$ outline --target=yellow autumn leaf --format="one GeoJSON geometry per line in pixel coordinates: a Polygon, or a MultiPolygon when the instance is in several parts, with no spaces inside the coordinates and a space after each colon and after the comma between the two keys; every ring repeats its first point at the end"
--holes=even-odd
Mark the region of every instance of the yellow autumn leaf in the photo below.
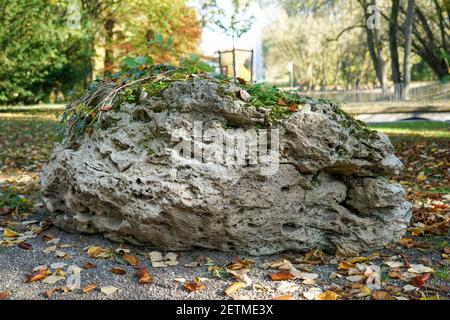
{"type": "Polygon", "coordinates": [[[351,264],[359,263],[369,260],[369,258],[361,256],[357,257],[356,257],[349,260],[348,262],[353,263],[351,264]]]}
{"type": "Polygon", "coordinates": [[[438,295],[430,297],[425,297],[425,296],[420,298],[419,300],[440,300],[438,295]]]}
{"type": "Polygon", "coordinates": [[[19,235],[20,234],[16,232],[9,229],[5,228],[3,234],[4,237],[18,237],[19,235]]]}
{"type": "Polygon", "coordinates": [[[414,236],[418,236],[422,234],[424,234],[424,230],[420,228],[415,228],[411,230],[411,235],[414,236]]]}
{"type": "Polygon", "coordinates": [[[229,296],[241,289],[245,288],[245,283],[238,281],[232,284],[227,288],[224,291],[225,295],[229,296]]]}
{"type": "Polygon", "coordinates": [[[330,291],[326,291],[319,294],[315,297],[315,300],[337,300],[338,294],[334,292],[330,291]]]}
{"type": "Polygon", "coordinates": [[[416,181],[417,180],[421,182],[425,181],[427,178],[427,176],[422,174],[420,174],[416,177],[416,181]]]}
{"type": "Polygon", "coordinates": [[[356,266],[352,263],[348,261],[341,261],[339,264],[338,269],[341,270],[347,270],[355,267],[356,266]]]}
{"type": "Polygon", "coordinates": [[[360,295],[362,297],[369,296],[371,293],[370,289],[366,286],[364,286],[361,288],[360,295]]]}

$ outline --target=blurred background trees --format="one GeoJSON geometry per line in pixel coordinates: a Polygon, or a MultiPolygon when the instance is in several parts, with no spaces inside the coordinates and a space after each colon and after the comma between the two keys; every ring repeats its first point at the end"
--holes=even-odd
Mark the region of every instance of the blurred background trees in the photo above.
{"type": "Polygon", "coordinates": [[[78,2],[81,13],[80,22],[80,29],[70,29],[67,24],[68,19],[67,14],[71,1],[63,0],[0,0],[0,104],[8,104],[23,103],[28,104],[51,100],[65,100],[69,94],[82,90],[94,78],[105,72],[114,73],[124,56],[131,54],[146,54],[148,49],[147,41],[153,39],[155,32],[174,38],[173,50],[170,56],[165,52],[152,52],[155,62],[174,61],[174,55],[186,55],[198,51],[201,30],[195,9],[188,7],[185,0],[82,0],[78,2]]]}
{"type": "MultiPolygon", "coordinates": [[[[156,63],[179,61],[180,57],[200,52],[200,43],[203,28],[212,27],[236,39],[251,29],[253,20],[252,6],[258,4],[262,13],[255,17],[263,26],[263,55],[259,59],[264,61],[264,77],[266,82],[287,86],[289,81],[288,64],[293,68],[293,83],[303,90],[363,89],[382,88],[384,93],[392,84],[431,80],[448,81],[450,65],[450,0],[232,0],[219,1],[215,0],[0,0],[0,104],[27,104],[69,100],[71,94],[79,92],[91,81],[104,73],[114,73],[119,69],[121,60],[128,55],[144,55],[148,53],[148,43],[157,32],[166,38],[174,37],[173,50],[166,51],[153,48],[152,55],[156,63]],[[68,16],[74,3],[79,6],[80,29],[68,28],[68,16]],[[380,14],[380,29],[367,28],[367,21],[374,15],[370,8],[375,5],[380,14]],[[223,8],[226,2],[231,9],[231,16],[227,16],[223,8]]],[[[216,41],[217,50],[231,49],[216,41]]],[[[252,69],[241,66],[241,70],[252,69]]]]}
{"type": "Polygon", "coordinates": [[[268,82],[286,82],[286,64],[292,61],[294,65],[296,82],[307,89],[357,88],[386,85],[388,83],[403,83],[408,81],[410,77],[414,80],[449,80],[450,56],[449,46],[450,32],[450,0],[350,0],[306,1],[284,0],[268,1],[260,0],[265,7],[272,5],[267,11],[268,18],[274,21],[266,26],[265,39],[265,69],[268,82]],[[373,14],[368,7],[377,5],[380,15],[380,29],[368,29],[366,21],[373,14]]]}

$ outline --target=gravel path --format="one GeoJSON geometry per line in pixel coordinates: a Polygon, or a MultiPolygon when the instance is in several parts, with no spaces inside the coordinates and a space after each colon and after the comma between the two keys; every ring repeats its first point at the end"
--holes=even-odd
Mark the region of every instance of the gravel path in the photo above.
{"type": "MultiPolygon", "coordinates": [[[[65,262],[67,266],[74,265],[81,267],[81,288],[94,283],[98,288],[84,295],[79,289],[71,292],[55,292],[50,299],[218,299],[231,299],[223,294],[225,290],[233,281],[213,277],[204,264],[197,267],[186,267],[185,265],[197,260],[204,261],[206,257],[213,259],[216,265],[224,265],[234,260],[237,254],[198,249],[179,253],[179,265],[165,268],[153,268],[148,257],[150,249],[129,246],[131,253],[139,258],[140,265],[147,268],[156,281],[150,284],[139,284],[135,270],[130,266],[114,259],[90,258],[84,248],[91,245],[106,247],[115,250],[119,244],[107,240],[100,236],[71,234],[52,227],[44,232],[60,239],[57,249],[66,253],[71,257],[58,258],[54,253],[46,254],[42,251],[51,246],[39,236],[28,241],[33,246],[32,250],[25,250],[16,245],[11,247],[0,247],[0,291],[8,291],[11,299],[49,299],[46,295],[46,291],[65,286],[66,280],[53,284],[39,282],[25,283],[26,276],[32,273],[33,269],[41,265],[49,266],[56,262],[65,262]],[[197,277],[201,278],[206,289],[195,292],[189,292],[183,288],[182,278],[192,282],[197,277]],[[108,296],[98,289],[105,286],[114,286],[119,290],[108,296]],[[119,267],[127,271],[125,275],[112,274],[111,267],[119,267]],[[88,262],[95,264],[97,268],[89,269],[82,268],[88,262]]],[[[337,270],[337,261],[332,256],[332,263],[321,265],[311,265],[307,271],[317,273],[319,277],[314,285],[302,284],[302,280],[280,281],[272,281],[268,275],[280,271],[261,268],[262,264],[269,261],[278,261],[283,258],[293,261],[303,256],[302,253],[287,252],[281,255],[250,257],[256,262],[249,274],[252,283],[257,285],[258,290],[252,286],[239,290],[233,299],[269,299],[288,294],[283,288],[288,282],[297,286],[291,296],[295,299],[305,299],[302,293],[313,287],[318,287],[324,290],[332,290],[339,285],[343,286],[350,284],[344,278],[330,280],[330,275],[337,270]]],[[[408,258],[411,262],[424,257],[424,252],[408,250],[408,258]]],[[[439,260],[439,254],[430,251],[425,258],[434,263],[439,260]]],[[[437,279],[433,279],[428,283],[449,286],[450,283],[437,279]]],[[[40,217],[33,214],[32,219],[42,219],[46,217],[42,213],[40,217]]],[[[382,252],[388,255],[402,250],[397,248],[390,252],[382,252]]],[[[379,260],[374,264],[381,265],[379,260]]]]}

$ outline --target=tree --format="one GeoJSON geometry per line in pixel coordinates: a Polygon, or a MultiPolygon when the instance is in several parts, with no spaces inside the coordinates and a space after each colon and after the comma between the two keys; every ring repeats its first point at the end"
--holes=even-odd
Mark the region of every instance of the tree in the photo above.
{"type": "Polygon", "coordinates": [[[78,85],[86,76],[90,72],[83,62],[89,55],[89,39],[85,34],[78,32],[73,32],[67,28],[65,14],[67,7],[66,1],[34,0],[8,0],[0,3],[0,104],[6,104],[25,103],[29,104],[47,100],[51,92],[68,92],[75,89],[81,89],[78,85]]]}
{"type": "Polygon", "coordinates": [[[406,19],[405,23],[404,36],[405,40],[404,51],[404,79],[403,100],[408,98],[409,87],[411,79],[411,71],[410,58],[411,54],[412,36],[413,17],[415,0],[408,0],[406,19]]]}

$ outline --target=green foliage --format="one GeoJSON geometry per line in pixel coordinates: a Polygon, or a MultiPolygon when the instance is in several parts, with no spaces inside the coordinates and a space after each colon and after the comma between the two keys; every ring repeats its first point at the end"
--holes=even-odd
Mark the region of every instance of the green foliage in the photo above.
{"type": "Polygon", "coordinates": [[[180,62],[180,66],[185,68],[188,72],[193,74],[198,73],[202,73],[213,72],[213,68],[208,64],[200,60],[200,57],[197,55],[192,55],[186,58],[185,58],[180,62]]]}
{"type": "Polygon", "coordinates": [[[0,104],[35,103],[41,101],[47,101],[49,96],[53,92],[63,92],[68,93],[73,90],[77,90],[89,72],[86,61],[91,56],[88,36],[81,33],[73,33],[67,27],[64,12],[67,6],[66,2],[34,0],[25,1],[19,0],[2,1],[0,9],[0,104]]]}

